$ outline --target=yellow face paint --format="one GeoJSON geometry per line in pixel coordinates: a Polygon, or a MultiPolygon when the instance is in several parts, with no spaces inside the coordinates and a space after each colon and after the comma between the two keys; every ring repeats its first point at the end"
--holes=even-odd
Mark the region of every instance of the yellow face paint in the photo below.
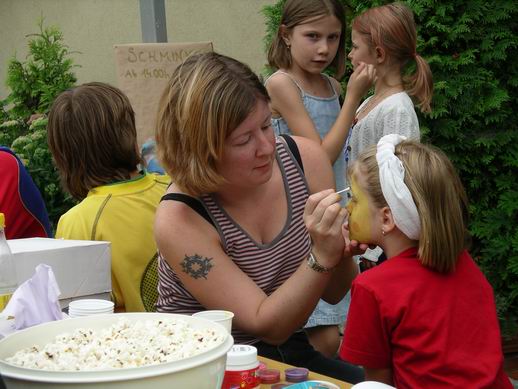
{"type": "Polygon", "coordinates": [[[371,243],[371,215],[368,196],[357,183],[354,177],[352,177],[352,181],[351,188],[353,196],[347,206],[347,209],[349,213],[349,227],[350,239],[355,240],[361,243],[371,243]]]}

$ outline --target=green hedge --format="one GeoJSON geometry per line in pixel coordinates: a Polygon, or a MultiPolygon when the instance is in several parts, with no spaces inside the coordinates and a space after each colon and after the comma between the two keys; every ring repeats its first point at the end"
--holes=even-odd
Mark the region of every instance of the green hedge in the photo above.
{"type": "MultiPolygon", "coordinates": [[[[516,335],[518,330],[518,133],[516,112],[518,97],[518,2],[514,0],[479,1],[475,0],[455,1],[410,0],[405,2],[413,9],[418,29],[418,53],[429,61],[434,77],[433,113],[429,115],[419,115],[423,140],[439,147],[447,153],[457,168],[468,193],[470,202],[470,229],[473,239],[471,253],[494,288],[498,313],[504,336],[516,335]]],[[[267,48],[279,24],[283,0],[262,9],[266,18],[267,32],[264,42],[267,48]]],[[[350,19],[370,7],[390,3],[386,1],[342,0],[350,19]]]]}

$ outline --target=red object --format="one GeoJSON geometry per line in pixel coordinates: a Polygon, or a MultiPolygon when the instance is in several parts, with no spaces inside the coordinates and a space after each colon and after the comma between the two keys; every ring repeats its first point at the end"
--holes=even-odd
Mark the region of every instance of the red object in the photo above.
{"type": "Polygon", "coordinates": [[[4,213],[5,217],[5,232],[7,239],[13,239],[37,237],[52,237],[52,233],[47,213],[43,199],[38,189],[21,161],[11,150],[0,146],[0,212],[4,213]]]}
{"type": "Polygon", "coordinates": [[[441,274],[428,269],[421,265],[416,256],[418,252],[414,247],[361,274],[354,280],[351,292],[352,298],[343,341],[339,356],[346,361],[372,369],[392,368],[394,386],[401,388],[471,388],[512,389],[512,385],[504,372],[501,341],[492,288],[467,252],[461,252],[455,271],[449,274],[441,274]]]}
{"type": "Polygon", "coordinates": [[[258,374],[258,367],[251,369],[247,370],[231,371],[225,371],[222,389],[240,388],[241,389],[252,389],[260,387],[260,380],[258,374]]]}
{"type": "Polygon", "coordinates": [[[258,373],[260,380],[261,384],[271,384],[278,383],[280,380],[280,371],[276,369],[260,369],[258,373]]]}

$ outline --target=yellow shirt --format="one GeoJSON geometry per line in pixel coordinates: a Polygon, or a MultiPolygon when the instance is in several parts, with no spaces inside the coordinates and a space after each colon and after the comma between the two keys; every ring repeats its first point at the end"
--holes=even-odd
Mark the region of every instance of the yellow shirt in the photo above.
{"type": "Polygon", "coordinates": [[[112,264],[112,295],[117,308],[132,311],[155,310],[154,305],[157,295],[157,250],[153,232],[153,226],[156,209],[170,181],[170,177],[146,173],[133,179],[102,186],[92,189],[84,200],[60,217],[55,238],[104,241],[111,242],[112,264]]]}

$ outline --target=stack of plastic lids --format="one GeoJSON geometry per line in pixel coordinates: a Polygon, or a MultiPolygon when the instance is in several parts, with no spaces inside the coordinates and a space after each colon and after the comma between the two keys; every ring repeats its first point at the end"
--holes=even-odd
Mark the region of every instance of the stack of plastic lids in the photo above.
{"type": "Polygon", "coordinates": [[[102,314],[109,314],[114,312],[114,303],[111,301],[99,299],[82,299],[70,302],[69,307],[68,313],[70,317],[79,317],[102,314]]]}

